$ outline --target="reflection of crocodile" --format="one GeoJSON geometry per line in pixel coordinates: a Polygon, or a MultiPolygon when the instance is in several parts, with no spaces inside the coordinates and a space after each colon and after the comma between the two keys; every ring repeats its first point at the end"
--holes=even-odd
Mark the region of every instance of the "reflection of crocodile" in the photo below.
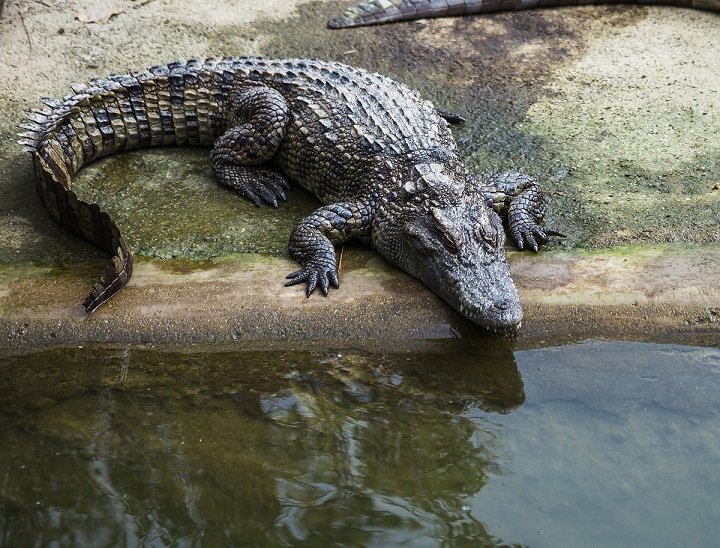
{"type": "Polygon", "coordinates": [[[462,118],[438,109],[401,84],[379,75],[337,63],[298,59],[226,58],[178,62],[91,82],[90,86],[78,86],[61,101],[44,98],[47,108],[31,112],[23,142],[33,155],[38,189],[48,210],[63,226],[114,254],[113,261],[83,305],[91,312],[127,284],[132,272],[132,257],[115,222],[97,205],[80,201],[71,188],[71,179],[83,165],[110,153],[149,146],[175,144],[214,145],[211,156],[217,179],[257,205],[284,200],[289,179],[298,183],[327,203],[296,225],[290,239],[290,253],[301,265],[287,284],[307,283],[308,297],[319,283],[322,292],[339,285],[334,247],[354,237],[372,244],[387,260],[421,280],[463,314],[488,329],[511,332],[519,327],[522,316],[518,294],[510,276],[504,250],[505,236],[497,211],[508,214],[511,235],[518,247],[536,248],[555,232],[538,227],[544,209],[539,187],[533,179],[516,174],[502,174],[480,180],[466,172],[448,125],[462,118]]]}
{"type": "Polygon", "coordinates": [[[327,22],[330,28],[340,28],[361,26],[432,17],[479,14],[502,11],[521,10],[539,7],[551,7],[596,4],[619,4],[668,5],[720,12],[720,0],[593,0],[589,1],[579,0],[372,0],[348,9],[342,16],[327,22]]]}
{"type": "Polygon", "coordinates": [[[101,520],[109,524],[108,534],[137,546],[148,539],[147,531],[161,521],[164,538],[179,538],[199,531],[209,546],[306,546],[310,545],[349,546],[426,545],[421,539],[437,539],[436,545],[497,547],[520,546],[502,540],[480,511],[468,511],[469,500],[490,500],[495,494],[482,491],[512,468],[513,421],[494,414],[511,412],[524,402],[524,390],[512,349],[495,350],[482,339],[418,343],[396,341],[386,346],[373,340],[346,345],[340,357],[321,348],[289,349],[286,343],[250,350],[246,347],[191,349],[135,347],[126,352],[113,348],[53,348],[28,356],[0,357],[0,373],[2,456],[14,454],[23,465],[2,465],[3,540],[22,538],[37,545],[50,534],[93,537],[101,520]],[[96,485],[99,467],[112,481],[112,490],[88,493],[81,504],[93,504],[93,520],[78,515],[78,496],[59,496],[57,474],[73,485],[96,485]],[[122,529],[114,524],[118,490],[137,501],[122,510],[138,527],[122,529]],[[92,453],[96,466],[87,466],[87,447],[97,447],[99,424],[103,429],[103,449],[92,453]],[[72,423],[72,433],[38,437],[54,425],[72,423]],[[29,456],[40,451],[62,451],[62,459],[40,460],[29,456]],[[192,518],[200,517],[202,525],[188,519],[188,509],[177,504],[178,494],[191,504],[192,518]],[[173,397],[189,387],[201,398],[173,397]],[[129,471],[125,462],[153,462],[129,471]],[[52,506],[35,504],[39,497],[53,499],[52,506]],[[212,364],[212,374],[197,364],[212,364]],[[155,436],[161,443],[140,443],[155,436]],[[80,405],[94,413],[76,413],[80,405]],[[127,435],[129,422],[133,424],[133,435],[127,435]],[[67,382],[68,371],[77,373],[67,382]]]}

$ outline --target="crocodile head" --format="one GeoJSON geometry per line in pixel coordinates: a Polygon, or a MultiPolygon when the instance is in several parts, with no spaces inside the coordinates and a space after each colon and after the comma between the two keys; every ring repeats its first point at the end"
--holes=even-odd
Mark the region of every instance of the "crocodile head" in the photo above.
{"type": "Polygon", "coordinates": [[[421,281],[463,315],[485,328],[496,332],[511,333],[518,330],[522,321],[522,311],[516,286],[512,280],[505,253],[505,234],[500,217],[476,197],[447,200],[411,200],[387,215],[381,214],[387,222],[380,222],[377,230],[373,229],[373,245],[389,261],[421,281]]]}
{"type": "Polygon", "coordinates": [[[407,225],[407,248],[410,253],[407,272],[420,280],[462,314],[485,328],[498,332],[513,332],[519,329],[522,319],[522,312],[516,287],[511,277],[504,249],[505,235],[499,215],[487,208],[470,203],[442,208],[431,208],[429,212],[407,225]]]}

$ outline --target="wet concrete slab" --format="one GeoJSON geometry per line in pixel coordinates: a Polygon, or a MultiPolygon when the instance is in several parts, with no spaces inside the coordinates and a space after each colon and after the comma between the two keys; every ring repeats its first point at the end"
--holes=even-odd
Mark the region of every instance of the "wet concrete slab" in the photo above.
{"type": "Polygon", "coordinates": [[[325,29],[324,22],[343,8],[336,2],[219,0],[212,8],[198,1],[65,0],[34,3],[8,0],[0,26],[0,276],[0,349],[88,342],[203,342],[241,340],[486,337],[485,332],[463,319],[420,284],[389,266],[374,252],[356,245],[345,248],[341,290],[306,300],[300,288],[282,288],[283,276],[295,268],[284,252],[290,227],[318,204],[303,191],[295,191],[280,210],[254,209],[214,183],[205,150],[156,150],[115,156],[90,167],[78,176],[77,190],[97,201],[117,219],[136,254],[136,273],[129,287],[93,316],[86,317],[80,304],[107,260],[101,252],[65,232],[50,220],[36,195],[29,160],[15,141],[16,125],[41,96],[59,97],[68,92],[68,83],[193,56],[224,55],[310,56],[339,60],[392,76],[409,84],[442,107],[460,112],[470,121],[455,134],[470,167],[476,171],[519,170],[539,176],[548,192],[548,223],[570,236],[537,255],[511,252],[511,267],[522,296],[526,319],[516,344],[527,345],[589,337],[621,337],[655,341],[669,335],[718,344],[720,336],[720,156],[717,60],[720,56],[720,16],[675,8],[589,7],[456,18],[339,32],[325,29]]]}
{"type": "MultiPolygon", "coordinates": [[[[88,342],[189,343],[272,340],[320,340],[484,338],[495,337],[459,315],[420,283],[392,267],[371,250],[351,249],[344,254],[340,289],[307,298],[300,287],[283,287],[283,275],[294,267],[291,261],[276,255],[242,254],[201,262],[138,258],[132,283],[109,303],[88,317],[80,304],[92,273],[103,264],[102,260],[47,266],[17,264],[3,269],[0,286],[3,303],[0,313],[0,348],[21,348],[60,344],[83,344],[88,342]]],[[[684,340],[705,344],[717,341],[720,330],[720,286],[714,281],[720,266],[720,244],[690,247],[676,244],[651,247],[628,247],[596,252],[557,252],[531,256],[513,253],[509,261],[519,287],[526,317],[521,333],[509,340],[519,348],[591,338],[611,337],[638,340],[684,340]]]]}

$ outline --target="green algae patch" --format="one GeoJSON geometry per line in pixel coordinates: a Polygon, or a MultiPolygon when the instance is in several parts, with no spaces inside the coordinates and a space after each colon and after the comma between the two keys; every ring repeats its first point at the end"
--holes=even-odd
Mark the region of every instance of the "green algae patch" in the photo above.
{"type": "MultiPolygon", "coordinates": [[[[720,116],[711,93],[697,93],[697,89],[718,89],[716,61],[720,53],[720,33],[711,31],[679,36],[667,22],[667,15],[659,11],[658,17],[650,17],[631,28],[618,28],[590,39],[583,55],[559,70],[546,87],[546,91],[529,110],[522,130],[539,139],[550,154],[569,169],[564,192],[578,207],[556,212],[566,224],[587,228],[575,244],[594,248],[641,242],[711,242],[720,239],[720,194],[716,188],[720,175],[720,116]],[[661,47],[672,41],[673,48],[661,47]],[[582,213],[573,217],[572,210],[582,213]]],[[[699,16],[700,26],[710,22],[699,16]]]]}
{"type": "Polygon", "coordinates": [[[68,318],[79,321],[86,314],[80,303],[92,288],[92,283],[100,274],[107,263],[107,259],[95,259],[82,262],[55,262],[51,263],[29,262],[19,262],[0,266],[0,318],[6,319],[18,317],[48,320],[55,318],[68,318]]]}
{"type": "Polygon", "coordinates": [[[170,274],[179,275],[190,275],[207,271],[213,267],[215,263],[213,260],[187,260],[183,259],[163,260],[145,259],[146,263],[153,264],[159,270],[170,274]]]}
{"type": "Polygon", "coordinates": [[[321,204],[301,188],[296,187],[287,193],[289,199],[276,209],[269,206],[256,207],[215,181],[206,148],[178,148],[174,147],[119,154],[88,166],[78,175],[74,188],[82,199],[97,203],[115,219],[135,253],[156,258],[177,258],[201,260],[220,255],[251,252],[284,254],[292,227],[321,204]]]}

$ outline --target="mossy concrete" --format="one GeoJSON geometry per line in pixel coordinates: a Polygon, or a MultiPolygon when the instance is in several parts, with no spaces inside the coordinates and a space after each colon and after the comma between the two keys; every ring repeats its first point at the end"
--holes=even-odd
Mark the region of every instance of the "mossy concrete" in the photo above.
{"type": "Polygon", "coordinates": [[[720,57],[720,18],[715,14],[663,7],[588,7],[498,14],[339,31],[328,31],[323,23],[344,8],[336,2],[218,0],[212,4],[181,0],[74,2],[72,11],[59,3],[7,2],[0,31],[0,225],[0,347],[77,342],[83,340],[148,342],[253,339],[484,337],[482,331],[463,320],[420,284],[385,264],[373,251],[355,244],[343,250],[342,288],[326,298],[305,299],[299,287],[282,289],[283,276],[294,268],[284,252],[293,223],[317,207],[317,200],[296,188],[279,209],[253,207],[214,182],[205,149],[161,149],[117,155],[90,166],[79,175],[76,188],[83,197],[97,201],[117,219],[136,255],[138,269],[128,289],[88,319],[79,305],[106,261],[103,253],[53,224],[37,197],[28,158],[15,143],[16,125],[41,96],[63,96],[71,82],[194,56],[225,55],[311,56],[339,60],[388,74],[411,85],[440,106],[462,113],[469,121],[455,133],[467,162],[475,171],[522,170],[540,178],[548,192],[548,224],[568,234],[538,255],[511,253],[511,266],[524,303],[527,319],[519,343],[570,337],[599,336],[660,337],[687,332],[717,343],[720,276],[720,156],[717,61],[720,57]],[[122,11],[103,23],[98,21],[114,11],[122,11]]]}
{"type": "MultiPolygon", "coordinates": [[[[240,340],[320,340],[478,338],[493,337],[459,315],[424,286],[386,263],[371,250],[358,247],[344,250],[341,270],[342,290],[308,299],[299,287],[282,287],[282,274],[294,268],[292,261],[274,254],[241,254],[204,261],[157,260],[138,257],[133,283],[107,305],[88,317],[79,303],[86,290],[88,276],[103,266],[102,260],[44,265],[18,263],[4,267],[0,282],[0,294],[4,300],[0,312],[0,348],[23,348],[51,344],[71,344],[85,341],[108,342],[179,343],[226,342],[240,340]]],[[[610,336],[640,340],[689,341],[705,344],[716,344],[720,327],[720,288],[714,279],[720,267],[720,244],[691,247],[701,253],[689,254],[685,243],[648,247],[629,247],[591,252],[558,252],[533,256],[512,253],[510,259],[527,317],[520,335],[506,340],[517,348],[610,336]]]]}

